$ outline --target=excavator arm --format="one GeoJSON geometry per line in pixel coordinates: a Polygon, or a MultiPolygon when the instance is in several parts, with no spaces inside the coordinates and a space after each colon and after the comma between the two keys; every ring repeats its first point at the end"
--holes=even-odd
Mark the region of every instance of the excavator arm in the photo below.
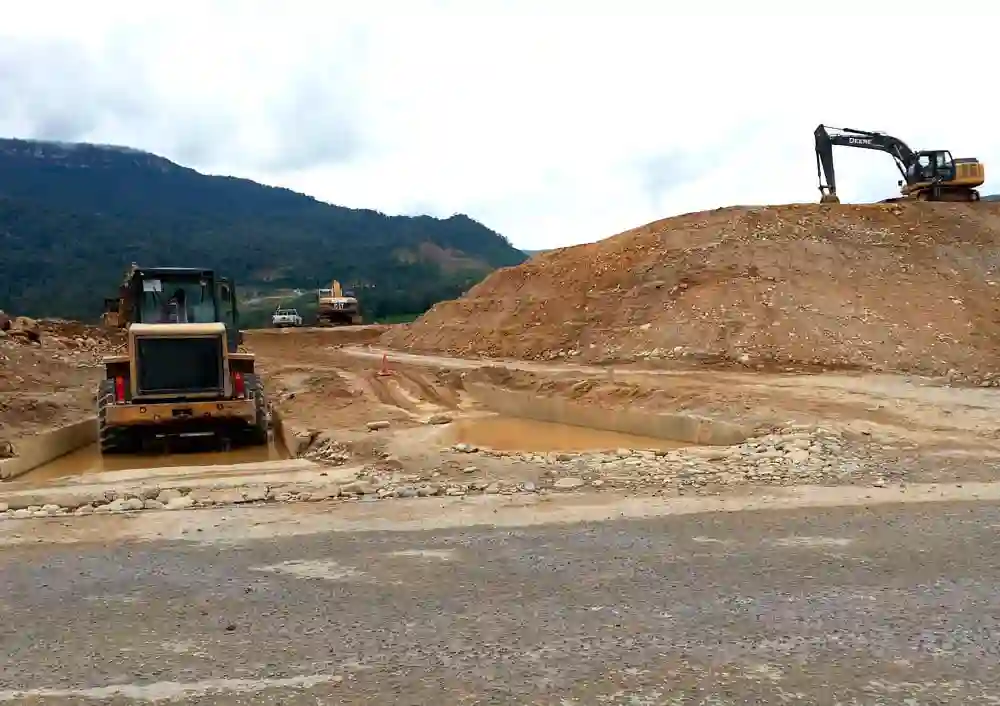
{"type": "Polygon", "coordinates": [[[840,203],[836,191],[836,179],[833,158],[833,146],[845,146],[884,152],[891,155],[904,179],[909,181],[907,171],[915,159],[915,153],[901,140],[883,133],[844,128],[837,128],[819,125],[814,132],[819,187],[822,195],[821,203],[840,203]]]}

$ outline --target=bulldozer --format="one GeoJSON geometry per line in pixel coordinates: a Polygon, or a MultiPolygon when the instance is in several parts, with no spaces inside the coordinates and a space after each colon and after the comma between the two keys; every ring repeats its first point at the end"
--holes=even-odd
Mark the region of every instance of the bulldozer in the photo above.
{"type": "Polygon", "coordinates": [[[969,202],[981,200],[977,188],[985,182],[985,167],[977,158],[953,158],[949,150],[936,150],[914,151],[903,141],[886,133],[825,126],[821,124],[814,131],[817,170],[822,203],[840,203],[836,190],[836,181],[833,160],[833,146],[845,146],[886,152],[892,156],[903,178],[897,182],[902,196],[881,200],[882,204],[910,200],[933,201],[969,202]]]}
{"type": "Polygon", "coordinates": [[[332,280],[330,289],[317,289],[317,326],[356,325],[360,325],[362,321],[359,303],[353,292],[343,290],[338,280],[332,280]]]}
{"type": "Polygon", "coordinates": [[[230,444],[264,445],[268,443],[268,411],[263,386],[255,368],[255,356],[243,348],[234,283],[208,269],[182,268],[145,268],[133,264],[126,274],[117,298],[105,300],[105,322],[126,331],[126,350],[103,358],[104,375],[97,388],[98,432],[101,454],[137,452],[153,439],[213,435],[230,444]]]}

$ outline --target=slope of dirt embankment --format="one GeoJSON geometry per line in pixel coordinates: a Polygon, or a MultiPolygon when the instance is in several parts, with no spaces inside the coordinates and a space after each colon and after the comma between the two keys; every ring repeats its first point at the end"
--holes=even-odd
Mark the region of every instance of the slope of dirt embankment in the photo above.
{"type": "Polygon", "coordinates": [[[109,332],[98,327],[61,320],[33,320],[19,316],[14,327],[0,334],[0,452],[4,442],[23,434],[38,432],[61,424],[81,420],[94,413],[96,385],[102,374],[101,357],[125,341],[121,332],[109,332]],[[19,331],[33,335],[18,335],[19,331]]]}
{"type": "Polygon", "coordinates": [[[734,207],[664,219],[595,243],[546,252],[520,266],[497,271],[457,300],[440,303],[411,325],[393,328],[379,339],[383,345],[415,352],[446,352],[453,355],[612,362],[659,359],[733,363],[759,369],[773,365],[908,371],[959,376],[983,382],[1000,372],[1000,204],[920,204],[826,205],[805,204],[768,207],[734,207]]]}

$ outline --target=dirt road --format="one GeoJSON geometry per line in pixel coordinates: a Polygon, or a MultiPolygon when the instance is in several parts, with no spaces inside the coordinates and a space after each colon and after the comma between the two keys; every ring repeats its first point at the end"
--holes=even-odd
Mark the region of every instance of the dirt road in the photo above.
{"type": "Polygon", "coordinates": [[[268,534],[271,521],[291,526],[331,514],[317,506],[167,513],[136,518],[96,517],[40,523],[36,542],[0,552],[0,599],[7,621],[0,643],[6,658],[0,702],[56,706],[87,703],[282,704],[649,704],[732,704],[790,702],[805,704],[993,704],[1000,693],[997,653],[1000,509],[993,503],[933,503],[893,507],[712,514],[579,524],[460,526],[430,531],[389,531],[376,520],[292,535],[268,534]],[[181,540],[116,541],[120,527],[185,531],[181,540]],[[45,543],[47,533],[71,534],[85,525],[98,542],[45,543]]]}

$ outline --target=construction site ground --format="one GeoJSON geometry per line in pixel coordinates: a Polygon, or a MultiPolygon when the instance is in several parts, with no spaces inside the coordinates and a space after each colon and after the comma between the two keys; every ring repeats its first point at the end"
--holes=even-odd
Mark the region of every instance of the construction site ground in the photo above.
{"type": "MultiPolygon", "coordinates": [[[[194,486],[226,485],[221,496],[234,500],[241,472],[268,478],[242,499],[362,499],[612,491],[657,496],[758,494],[792,486],[896,488],[906,484],[993,481],[1000,463],[997,288],[1000,284],[1000,205],[982,204],[733,207],[664,219],[595,243],[541,253],[519,267],[499,269],[455,301],[440,303],[410,325],[248,331],[245,342],[256,354],[278,425],[275,445],[235,455],[108,459],[86,450],[2,487],[22,490],[21,506],[33,487],[169,478],[171,492],[186,478],[181,497],[158,497],[155,486],[88,503],[94,510],[210,504],[214,499],[193,493],[194,486]],[[274,485],[283,468],[294,469],[300,484],[274,485]],[[583,429],[553,422],[586,419],[583,429]]],[[[121,336],[73,322],[22,322],[0,341],[0,443],[91,415],[101,355],[121,344],[121,336]]],[[[34,504],[16,509],[20,516],[50,512],[34,504]]]]}
{"type": "MultiPolygon", "coordinates": [[[[869,492],[890,492],[914,483],[948,483],[995,480],[1000,461],[996,421],[1000,395],[996,390],[930,378],[879,373],[767,373],[675,364],[670,368],[646,369],[640,364],[602,366],[526,361],[500,361],[413,354],[377,347],[386,327],[248,331],[246,344],[256,353],[275,409],[303,446],[297,460],[283,447],[147,457],[102,457],[87,448],[0,486],[0,503],[9,518],[284,500],[367,500],[414,497],[535,494],[555,497],[568,491],[668,497],[721,495],[752,498],[796,491],[794,486],[863,486],[869,492]],[[563,397],[585,406],[688,413],[741,424],[751,431],[750,438],[736,446],[694,446],[675,441],[500,416],[468,391],[474,382],[545,398],[563,397]],[[142,491],[116,494],[115,487],[142,491]]],[[[90,415],[100,353],[119,343],[99,330],[46,322],[41,344],[7,341],[0,348],[8,363],[0,374],[2,439],[10,440],[90,415]]]]}

